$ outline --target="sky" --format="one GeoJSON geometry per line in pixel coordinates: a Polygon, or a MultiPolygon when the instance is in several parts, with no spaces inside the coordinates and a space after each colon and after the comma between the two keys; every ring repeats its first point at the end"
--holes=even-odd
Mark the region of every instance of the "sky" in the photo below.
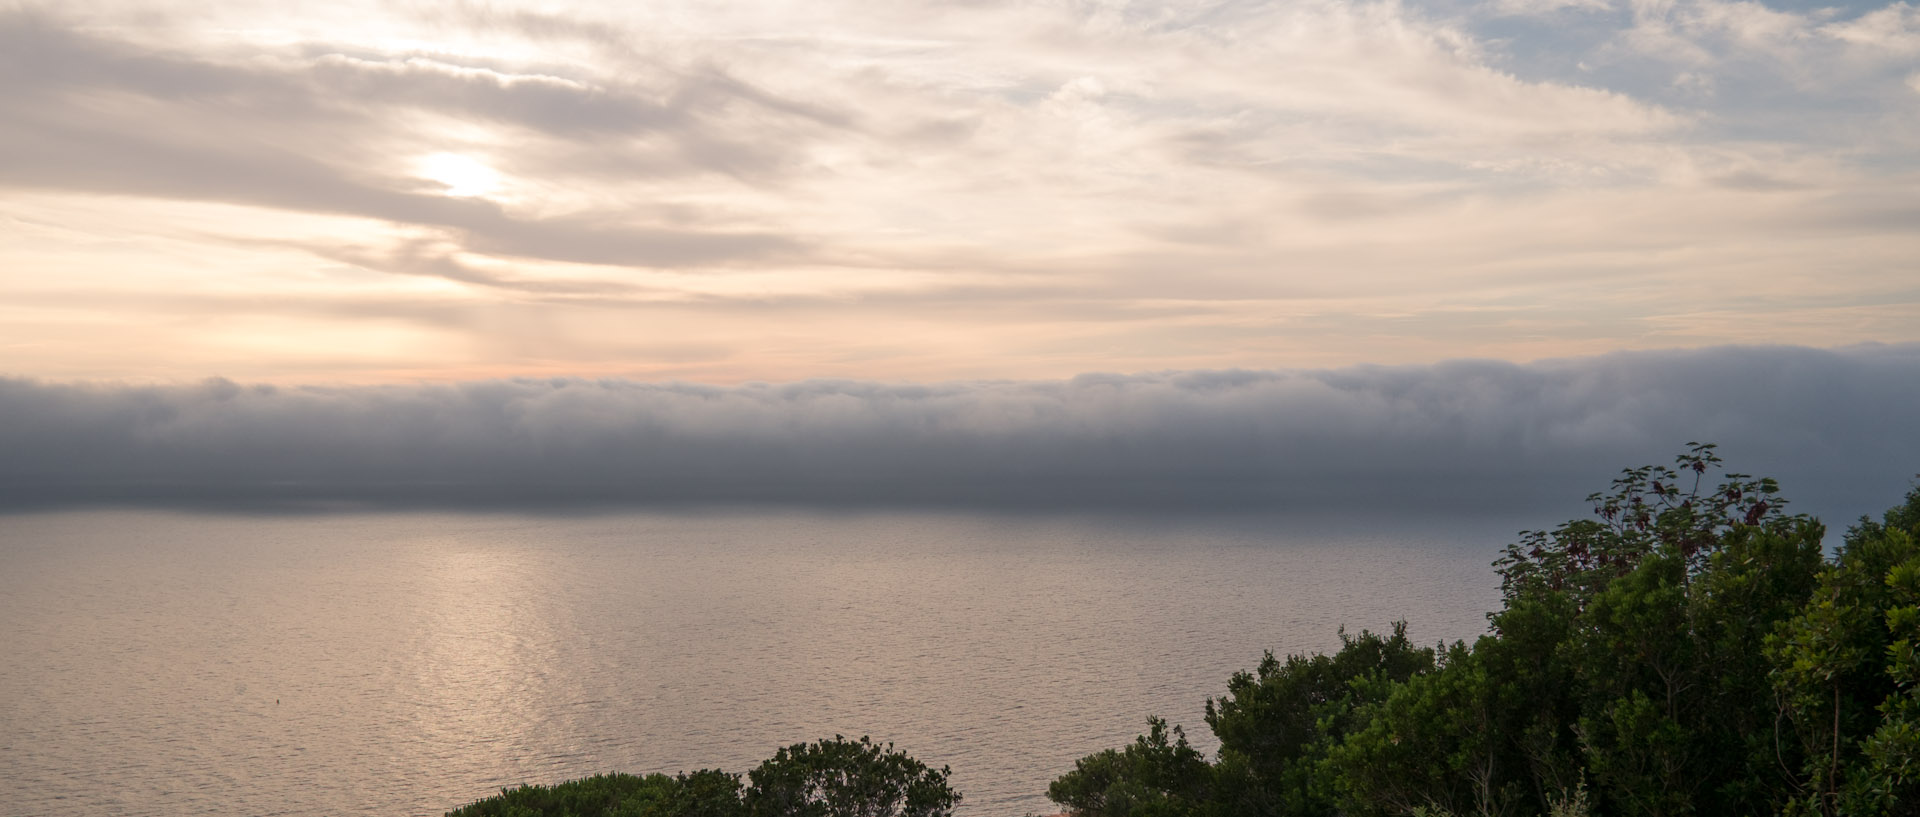
{"type": "Polygon", "coordinates": [[[1695,439],[1723,444],[1735,469],[1778,476],[1840,519],[1892,505],[1920,465],[1920,7],[1910,2],[1816,5],[1705,0],[836,2],[0,2],[0,505],[90,500],[463,502],[546,498],[926,502],[1467,508],[1583,496],[1625,466],[1666,461],[1695,439]]]}
{"type": "Polygon", "coordinates": [[[555,376],[730,384],[834,378],[897,382],[1070,378],[1085,373],[1409,365],[1472,358],[1521,362],[1632,350],[1780,344],[1825,348],[1920,341],[1920,10],[1909,2],[1823,5],[1681,0],[1499,0],[1495,2],[671,2],[80,2],[0,4],[0,374],[53,381],[371,385],[555,376]]]}

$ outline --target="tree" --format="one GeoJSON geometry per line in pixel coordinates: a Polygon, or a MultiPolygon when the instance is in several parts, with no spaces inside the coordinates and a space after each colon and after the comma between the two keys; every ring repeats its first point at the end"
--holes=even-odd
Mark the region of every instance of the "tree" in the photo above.
{"type": "Polygon", "coordinates": [[[1165,719],[1149,718],[1149,734],[1138,736],[1134,743],[1121,750],[1108,749],[1077,761],[1075,769],[1050,783],[1048,797],[1076,814],[1091,817],[1164,817],[1191,814],[1210,798],[1212,770],[1201,753],[1191,748],[1180,726],[1169,729],[1165,719]]]}
{"type": "MultiPolygon", "coordinates": [[[[1362,725],[1329,750],[1324,768],[1336,783],[1346,812],[1354,814],[1405,814],[1421,812],[1467,815],[1499,815],[1514,799],[1514,770],[1504,756],[1499,720],[1504,713],[1497,698],[1499,687],[1491,683],[1483,656],[1458,643],[1444,654],[1438,669],[1396,683],[1385,698],[1358,713],[1362,725]]],[[[1322,806],[1315,813],[1328,814],[1334,809],[1322,806]]]]}
{"type": "Polygon", "coordinates": [[[639,776],[618,773],[599,775],[548,786],[523,785],[448,813],[448,817],[745,817],[745,809],[739,798],[739,777],[712,769],[669,777],[661,773],[639,776]]]}
{"type": "Polygon", "coordinates": [[[1767,642],[1767,654],[1774,664],[1772,677],[1783,715],[1790,720],[1801,751],[1789,812],[1830,815],[1888,813],[1901,804],[1920,803],[1920,661],[1915,654],[1920,639],[1920,487],[1880,522],[1864,519],[1850,530],[1834,560],[1821,573],[1811,601],[1767,642]]]}
{"type": "Polygon", "coordinates": [[[1703,490],[1706,473],[1722,464],[1713,444],[1692,442],[1673,467],[1649,465],[1623,470],[1610,491],[1588,495],[1596,518],[1570,521],[1551,531],[1527,531],[1495,564],[1502,577],[1504,594],[1509,603],[1522,596],[1564,592],[1580,607],[1615,578],[1632,571],[1646,557],[1662,550],[1683,562],[1682,582],[1687,582],[1708,567],[1725,535],[1742,528],[1763,527],[1788,519],[1776,480],[1737,473],[1724,474],[1725,481],[1712,490],[1703,490]]]}
{"type": "Polygon", "coordinates": [[[1434,668],[1435,650],[1415,646],[1406,636],[1406,621],[1393,623],[1389,636],[1363,630],[1357,638],[1340,632],[1341,649],[1332,655],[1290,655],[1283,664],[1268,652],[1255,673],[1238,673],[1228,681],[1228,696],[1207,701],[1206,720],[1221,743],[1221,756],[1245,774],[1238,780],[1221,779],[1222,789],[1239,792],[1241,810],[1287,815],[1323,814],[1331,805],[1335,789],[1318,768],[1328,749],[1365,722],[1357,715],[1361,708],[1385,699],[1397,685],[1434,668]]]}
{"type": "Polygon", "coordinates": [[[678,776],[607,774],[547,786],[523,785],[448,813],[448,817],[948,817],[962,796],[947,785],[948,769],[934,770],[889,745],[875,745],[867,736],[853,742],[836,735],[833,739],[786,747],[747,775],[752,784],[743,790],[740,776],[712,769],[678,776]]]}
{"type": "Polygon", "coordinates": [[[1391,638],[1364,633],[1333,655],[1266,657],[1256,672],[1234,675],[1226,698],[1208,701],[1208,721],[1222,745],[1217,761],[1170,779],[1208,781],[1206,786],[1169,787],[1164,764],[1141,762],[1167,753],[1150,735],[1126,751],[1095,754],[1056,786],[1070,810],[1105,817],[1175,814],[1202,817],[1572,814],[1714,817],[1773,813],[1888,814],[1920,802],[1920,567],[1912,543],[1920,529],[1920,490],[1881,522],[1863,520],[1831,563],[1823,553],[1824,526],[1785,511],[1777,483],[1731,472],[1712,485],[1721,462],[1711,444],[1692,444],[1672,465],[1625,469],[1609,491],[1591,495],[1595,516],[1523,535],[1497,563],[1505,600],[1484,637],[1439,651],[1412,648],[1399,626],[1391,638]]]}
{"type": "MultiPolygon", "coordinates": [[[[1530,810],[1539,810],[1554,790],[1568,791],[1567,769],[1579,770],[1597,809],[1622,815],[1745,814],[1770,812],[1788,788],[1780,773],[1779,720],[1763,646],[1774,631],[1806,605],[1821,565],[1823,529],[1815,520],[1785,514],[1775,482],[1730,472],[1716,488],[1706,489],[1706,476],[1721,463],[1712,445],[1694,443],[1673,468],[1652,466],[1624,470],[1609,493],[1592,495],[1596,518],[1570,522],[1550,532],[1529,532],[1498,563],[1508,604],[1494,621],[1493,648],[1511,649],[1510,625],[1518,613],[1538,604],[1564,611],[1566,625],[1554,645],[1534,643],[1534,660],[1560,664],[1556,686],[1536,689],[1531,698],[1560,721],[1545,764],[1536,764],[1530,810]]],[[[1515,682],[1496,673],[1491,682],[1505,689],[1515,682]]]]}
{"type": "Polygon", "coordinates": [[[750,817],[948,817],[962,797],[948,786],[949,768],[934,770],[906,754],[893,750],[892,744],[876,745],[865,735],[855,742],[838,735],[832,739],[786,747],[748,774],[750,784],[743,795],[750,817]]]}

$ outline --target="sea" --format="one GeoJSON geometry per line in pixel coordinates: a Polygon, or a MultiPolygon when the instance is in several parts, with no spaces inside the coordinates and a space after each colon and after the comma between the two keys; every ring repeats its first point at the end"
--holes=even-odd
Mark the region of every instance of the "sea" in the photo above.
{"type": "Polygon", "coordinates": [[[332,511],[224,513],[125,509],[0,514],[0,773],[8,815],[435,815],[522,783],[552,783],[602,772],[748,771],[782,746],[840,735],[870,737],[950,772],[968,817],[1053,814],[1046,786],[1087,754],[1129,742],[1155,714],[1181,726],[1198,749],[1217,748],[1202,718],[1206,701],[1269,651],[1281,655],[1337,649],[1340,631],[1384,630],[1400,619],[1421,643],[1475,638],[1500,598],[1492,561],[1521,527],[1545,527],[1545,520],[1238,513],[1085,513],[705,507],[604,512],[332,511]]]}

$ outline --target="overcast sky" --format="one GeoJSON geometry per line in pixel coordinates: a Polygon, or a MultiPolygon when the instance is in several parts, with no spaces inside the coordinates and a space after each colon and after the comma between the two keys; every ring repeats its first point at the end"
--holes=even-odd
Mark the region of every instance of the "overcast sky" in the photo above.
{"type": "Polygon", "coordinates": [[[1481,358],[1522,361],[1632,349],[1780,343],[1825,347],[1920,338],[1920,8],[1909,3],[1769,4],[1715,0],[1500,0],[1496,2],[681,2],[79,2],[0,4],[0,374],[57,381],[380,384],[557,375],[726,384],[835,378],[891,382],[1060,379],[1091,371],[1299,369],[1481,358]]]}

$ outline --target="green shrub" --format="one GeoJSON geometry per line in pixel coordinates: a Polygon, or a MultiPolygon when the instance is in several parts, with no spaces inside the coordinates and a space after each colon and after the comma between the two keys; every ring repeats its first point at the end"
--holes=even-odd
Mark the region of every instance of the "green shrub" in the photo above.
{"type": "Polygon", "coordinates": [[[1861,519],[1830,558],[1822,548],[1825,530],[1815,519],[1785,514],[1776,482],[1730,473],[1714,488],[1705,479],[1721,464],[1711,445],[1694,444],[1670,466],[1628,468],[1608,492],[1592,495],[1595,517],[1521,535],[1497,563],[1505,599],[1486,636],[1436,650],[1412,648],[1399,624],[1390,638],[1364,633],[1331,656],[1266,657],[1255,674],[1234,675],[1225,698],[1208,702],[1208,722],[1222,746],[1213,763],[1156,732],[1126,749],[1091,755],[1049,789],[1056,802],[1086,817],[1378,815],[1700,815],[1920,815],[1920,487],[1878,521],[1861,519]]]}
{"type": "Polygon", "coordinates": [[[875,745],[866,736],[854,742],[837,735],[833,739],[787,747],[747,774],[751,784],[743,788],[740,777],[713,769],[675,776],[607,774],[547,786],[523,785],[448,813],[448,817],[948,817],[962,796],[948,786],[948,769],[934,770],[889,745],[875,745]]]}
{"type": "Polygon", "coordinates": [[[745,817],[738,777],[714,769],[670,777],[661,773],[642,776],[612,773],[546,786],[523,785],[448,813],[448,817],[745,817]]]}

